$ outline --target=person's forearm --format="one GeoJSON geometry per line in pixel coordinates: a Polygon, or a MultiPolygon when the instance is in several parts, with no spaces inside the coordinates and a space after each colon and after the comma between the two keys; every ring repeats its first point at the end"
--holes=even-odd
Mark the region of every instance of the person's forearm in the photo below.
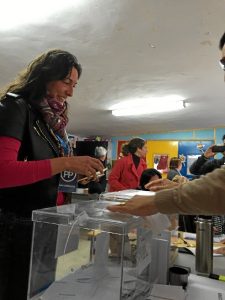
{"type": "Polygon", "coordinates": [[[196,180],[186,183],[174,189],[161,191],[156,194],[154,202],[159,212],[169,214],[173,213],[190,214],[203,214],[208,215],[212,214],[217,215],[225,214],[225,168],[221,168],[216,170],[213,172],[196,180]]]}
{"type": "Polygon", "coordinates": [[[52,176],[62,172],[63,170],[64,172],[67,168],[69,171],[69,166],[68,157],[60,157],[56,158],[50,159],[51,168],[51,172],[52,176]]]}
{"type": "Polygon", "coordinates": [[[51,177],[51,167],[49,159],[38,161],[17,161],[19,150],[21,145],[20,141],[14,138],[8,137],[2,137],[1,135],[0,140],[0,188],[8,188],[12,187],[25,185],[34,183],[41,180],[46,179],[51,177]]]}
{"type": "Polygon", "coordinates": [[[157,206],[155,201],[155,197],[154,197],[150,199],[149,203],[148,212],[149,210],[149,215],[152,215],[160,212],[157,206]]]}
{"type": "Polygon", "coordinates": [[[39,161],[0,161],[0,188],[7,188],[35,183],[35,182],[46,179],[51,177],[51,166],[49,160],[43,160],[39,161]]]}
{"type": "Polygon", "coordinates": [[[203,153],[197,160],[193,162],[189,169],[190,173],[194,174],[195,175],[201,175],[201,172],[200,171],[202,167],[208,160],[209,159],[205,157],[203,153]]]}

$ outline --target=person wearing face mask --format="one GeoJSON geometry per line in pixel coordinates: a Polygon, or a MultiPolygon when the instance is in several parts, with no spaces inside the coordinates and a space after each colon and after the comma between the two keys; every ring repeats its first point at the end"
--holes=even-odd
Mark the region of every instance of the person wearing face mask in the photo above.
{"type": "Polygon", "coordinates": [[[145,140],[138,138],[133,138],[126,144],[124,149],[128,155],[123,157],[117,161],[112,170],[109,176],[109,181],[108,179],[109,187],[109,191],[111,192],[129,189],[136,189],[139,184],[139,181],[142,173],[147,167],[146,163],[144,159],[147,152],[147,148],[145,140]]]}
{"type": "Polygon", "coordinates": [[[29,267],[32,233],[32,226],[31,215],[33,210],[63,204],[65,197],[63,191],[59,191],[61,172],[75,176],[78,174],[95,177],[96,171],[103,172],[103,166],[99,160],[86,156],[78,157],[72,155],[66,131],[68,120],[68,101],[71,97],[81,75],[82,69],[76,57],[70,53],[59,49],[55,49],[42,54],[33,60],[24,71],[20,73],[16,80],[8,85],[5,89],[0,92],[0,229],[0,298],[5,300],[26,299],[28,284],[29,267]]]}
{"type": "MultiPolygon", "coordinates": [[[[158,213],[171,214],[176,213],[198,215],[225,215],[225,209],[225,166],[221,166],[221,167],[198,179],[182,184],[177,185],[176,183],[164,179],[160,179],[152,182],[145,188],[147,188],[153,191],[158,191],[155,195],[149,196],[135,196],[130,200],[123,204],[111,206],[108,207],[109,210],[114,212],[129,213],[135,215],[143,216],[152,215],[158,213]]],[[[222,57],[219,62],[224,72],[225,70],[225,31],[220,40],[219,45],[222,57]]]]}

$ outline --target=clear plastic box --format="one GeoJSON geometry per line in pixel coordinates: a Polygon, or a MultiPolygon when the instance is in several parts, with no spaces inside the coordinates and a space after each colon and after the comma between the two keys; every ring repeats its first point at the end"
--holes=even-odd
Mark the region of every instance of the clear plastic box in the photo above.
{"type": "MultiPolygon", "coordinates": [[[[106,207],[110,203],[106,201],[92,201],[88,203],[80,201],[79,203],[49,208],[33,211],[32,219],[34,224],[31,258],[30,273],[28,295],[27,300],[100,300],[105,299],[109,300],[132,299],[144,300],[149,295],[152,283],[158,282],[159,276],[159,271],[157,267],[158,253],[155,242],[150,230],[142,227],[142,219],[137,217],[109,212],[106,207]]],[[[165,261],[165,253],[162,254],[165,261]]]]}
{"type": "Polygon", "coordinates": [[[144,196],[155,195],[155,192],[147,191],[132,189],[127,189],[129,190],[125,190],[113,192],[105,192],[99,195],[99,199],[102,200],[119,202],[123,202],[128,200],[137,195],[138,196],[144,196]]]}

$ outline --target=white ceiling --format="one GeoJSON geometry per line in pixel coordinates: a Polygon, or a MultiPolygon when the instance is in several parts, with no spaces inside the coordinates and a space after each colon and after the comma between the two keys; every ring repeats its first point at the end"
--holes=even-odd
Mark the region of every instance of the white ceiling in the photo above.
{"type": "MultiPolygon", "coordinates": [[[[13,15],[13,10],[5,11],[1,9],[1,14],[6,16],[5,28],[8,23],[13,28],[0,30],[0,85],[6,84],[38,54],[50,48],[61,48],[69,51],[77,56],[83,67],[83,73],[73,97],[70,101],[70,120],[68,131],[81,136],[94,135],[102,135],[106,136],[130,134],[151,133],[167,131],[225,126],[225,89],[223,73],[218,64],[219,56],[218,45],[219,39],[225,30],[225,0],[86,0],[60,1],[61,5],[51,9],[47,8],[40,0],[42,21],[38,21],[34,17],[28,24],[23,16],[24,25],[12,25],[13,19],[22,14],[22,8],[13,15]],[[176,112],[132,117],[112,117],[109,107],[123,100],[155,96],[165,96],[169,94],[176,94],[184,96],[189,104],[184,110],[176,112]],[[63,2],[67,6],[62,8],[63,2]]],[[[38,15],[37,7],[26,8],[33,10],[38,15]]],[[[31,14],[28,9],[25,14],[31,14]]]]}

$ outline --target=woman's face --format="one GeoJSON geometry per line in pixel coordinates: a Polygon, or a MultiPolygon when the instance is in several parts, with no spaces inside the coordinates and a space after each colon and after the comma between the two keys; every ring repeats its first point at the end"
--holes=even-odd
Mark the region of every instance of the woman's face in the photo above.
{"type": "Polygon", "coordinates": [[[75,87],[78,81],[78,74],[77,70],[73,67],[70,74],[65,78],[61,80],[49,81],[51,82],[47,83],[47,95],[53,98],[55,98],[59,100],[60,102],[64,103],[67,99],[68,97],[72,97],[73,95],[73,90],[75,87]]]}
{"type": "Polygon", "coordinates": [[[146,144],[141,148],[137,148],[137,150],[135,154],[140,157],[143,158],[145,158],[147,153],[147,145],[146,144]]]}

